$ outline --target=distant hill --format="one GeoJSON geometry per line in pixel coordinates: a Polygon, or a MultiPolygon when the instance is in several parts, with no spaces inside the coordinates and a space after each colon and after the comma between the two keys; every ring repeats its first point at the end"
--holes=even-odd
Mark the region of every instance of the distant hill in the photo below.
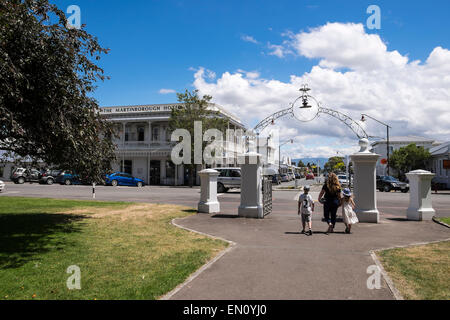
{"type": "Polygon", "coordinates": [[[292,162],[296,164],[297,164],[299,160],[302,160],[305,165],[309,162],[312,163],[317,164],[318,160],[321,168],[323,169],[326,162],[328,162],[328,158],[301,158],[299,159],[292,159],[292,162]]]}

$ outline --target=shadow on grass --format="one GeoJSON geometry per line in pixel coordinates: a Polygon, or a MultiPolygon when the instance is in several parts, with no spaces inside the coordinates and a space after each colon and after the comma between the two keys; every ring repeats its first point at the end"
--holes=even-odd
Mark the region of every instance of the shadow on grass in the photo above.
{"type": "Polygon", "coordinates": [[[73,245],[70,241],[66,239],[66,235],[72,233],[81,231],[81,225],[74,223],[89,217],[80,215],[39,213],[16,214],[5,213],[0,215],[0,268],[17,268],[34,259],[37,255],[56,250],[62,250],[69,245],[73,245]]]}
{"type": "Polygon", "coordinates": [[[182,210],[182,212],[191,213],[192,214],[196,214],[197,212],[197,210],[193,209],[184,209],[186,210],[182,210]]]}

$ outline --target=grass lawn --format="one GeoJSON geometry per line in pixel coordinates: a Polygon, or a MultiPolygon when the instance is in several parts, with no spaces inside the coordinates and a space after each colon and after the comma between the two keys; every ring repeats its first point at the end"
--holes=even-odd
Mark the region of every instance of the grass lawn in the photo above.
{"type": "Polygon", "coordinates": [[[227,246],[226,242],[212,239],[177,228],[170,223],[172,219],[191,215],[195,213],[191,208],[172,205],[125,203],[6,197],[0,197],[0,300],[25,299],[156,299],[174,288],[181,283],[191,274],[227,246]],[[81,290],[68,290],[66,283],[71,274],[66,273],[67,267],[77,265],[81,271],[81,290]]]}
{"type": "Polygon", "coordinates": [[[439,218],[439,220],[447,224],[448,225],[450,225],[450,217],[445,217],[443,218],[439,218]]]}
{"type": "Polygon", "coordinates": [[[384,268],[389,274],[397,288],[405,299],[418,300],[450,300],[450,241],[427,245],[387,250],[378,253],[384,268]]]}

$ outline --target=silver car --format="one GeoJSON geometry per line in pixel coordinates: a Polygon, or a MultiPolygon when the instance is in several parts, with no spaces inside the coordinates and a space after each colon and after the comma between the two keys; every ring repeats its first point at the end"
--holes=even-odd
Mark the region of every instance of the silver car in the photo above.
{"type": "Polygon", "coordinates": [[[236,188],[240,188],[241,186],[241,168],[235,167],[231,168],[212,168],[220,173],[219,174],[217,185],[217,192],[220,193],[224,193],[228,191],[230,189],[236,188]]]}
{"type": "Polygon", "coordinates": [[[348,187],[349,185],[349,180],[348,180],[346,175],[340,175],[336,176],[338,177],[339,183],[342,185],[340,186],[348,187]]]}

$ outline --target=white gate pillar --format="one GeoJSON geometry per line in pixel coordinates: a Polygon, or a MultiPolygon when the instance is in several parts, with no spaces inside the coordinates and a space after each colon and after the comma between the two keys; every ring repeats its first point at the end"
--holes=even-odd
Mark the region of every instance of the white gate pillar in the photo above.
{"type": "Polygon", "coordinates": [[[210,169],[206,169],[199,172],[199,174],[201,181],[201,196],[200,201],[198,204],[198,213],[215,213],[220,212],[220,204],[217,198],[217,179],[219,175],[218,171],[210,169]]]}
{"type": "Polygon", "coordinates": [[[241,164],[241,202],[238,211],[238,216],[249,218],[264,218],[262,192],[262,172],[261,155],[256,153],[250,152],[239,157],[239,164],[241,164]]]}
{"type": "Polygon", "coordinates": [[[435,210],[432,208],[431,191],[431,181],[435,174],[428,171],[422,170],[417,170],[407,173],[406,175],[409,181],[410,187],[410,203],[409,207],[407,211],[407,219],[410,220],[420,221],[425,220],[431,220],[435,214],[435,210]]]}
{"type": "Polygon", "coordinates": [[[380,155],[372,153],[368,150],[369,142],[367,139],[361,139],[359,143],[361,150],[351,156],[351,161],[353,162],[354,176],[354,195],[357,215],[360,222],[379,223],[379,212],[377,208],[376,189],[376,164],[380,156],[380,155]]]}

